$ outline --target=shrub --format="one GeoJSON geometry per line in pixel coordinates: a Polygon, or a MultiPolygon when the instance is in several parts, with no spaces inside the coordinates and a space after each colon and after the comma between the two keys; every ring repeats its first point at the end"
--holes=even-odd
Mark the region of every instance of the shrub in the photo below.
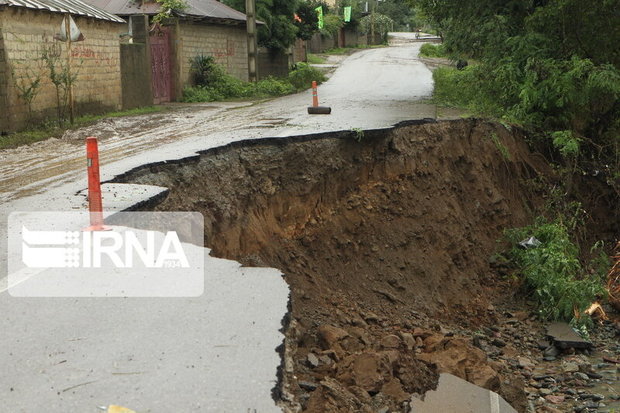
{"type": "Polygon", "coordinates": [[[304,90],[311,86],[312,81],[315,80],[320,83],[325,80],[325,76],[318,70],[304,63],[299,63],[290,73],[288,78],[282,78],[269,77],[254,83],[244,82],[225,73],[223,69],[215,63],[211,57],[198,56],[191,61],[201,81],[194,86],[185,88],[183,92],[183,101],[193,103],[215,101],[239,98],[250,98],[274,96],[280,96],[293,93],[297,91],[304,90]]]}
{"type": "Polygon", "coordinates": [[[599,297],[606,294],[600,276],[588,276],[584,270],[578,258],[578,248],[570,240],[566,226],[560,221],[549,222],[543,218],[539,218],[534,225],[527,227],[507,231],[507,237],[515,246],[510,252],[510,256],[519,268],[527,286],[533,293],[538,305],[540,316],[546,320],[559,320],[570,321],[574,324],[587,324],[590,320],[585,316],[575,317],[576,314],[582,315],[585,309],[599,297]],[[532,236],[542,242],[538,247],[525,249],[517,246],[519,242],[532,236]]]}
{"type": "Polygon", "coordinates": [[[253,96],[280,96],[296,92],[295,87],[289,82],[285,79],[278,79],[273,77],[269,77],[254,84],[252,84],[253,88],[253,96]]]}
{"type": "Polygon", "coordinates": [[[420,49],[420,56],[425,57],[436,58],[440,58],[447,57],[447,54],[444,45],[442,44],[435,45],[430,43],[424,43],[420,49]]]}
{"type": "Polygon", "coordinates": [[[304,90],[311,86],[313,80],[320,84],[326,80],[326,78],[322,72],[317,69],[312,67],[307,64],[302,62],[297,64],[295,68],[289,74],[288,80],[296,90],[304,90]]]}
{"type": "Polygon", "coordinates": [[[214,83],[226,74],[223,70],[215,61],[213,56],[198,55],[191,59],[190,60],[190,73],[192,77],[193,83],[196,86],[208,86],[214,83]]]}

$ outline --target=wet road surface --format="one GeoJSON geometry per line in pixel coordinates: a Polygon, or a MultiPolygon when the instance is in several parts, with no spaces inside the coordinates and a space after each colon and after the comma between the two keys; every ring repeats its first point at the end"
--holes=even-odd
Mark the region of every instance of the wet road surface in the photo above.
{"type": "MultiPolygon", "coordinates": [[[[174,411],[279,411],[271,395],[280,358],[275,349],[282,341],[281,322],[287,310],[288,288],[277,269],[243,269],[236,262],[206,257],[206,292],[201,298],[173,299],[12,298],[6,291],[6,253],[0,258],[0,340],[0,364],[3,372],[0,382],[0,398],[6,411],[97,411],[95,407],[118,403],[143,412],[174,411]]],[[[181,158],[237,140],[357,128],[362,129],[388,127],[402,120],[435,117],[435,107],[423,101],[432,93],[431,72],[417,59],[420,43],[409,44],[401,40],[398,47],[364,50],[346,58],[327,83],[319,88],[321,104],[333,107],[331,116],[308,116],[306,110],[311,100],[310,91],[263,102],[221,103],[182,105],[172,111],[136,117],[103,120],[92,126],[67,133],[66,137],[0,152],[0,250],[6,252],[6,222],[10,211],[60,211],[83,209],[86,183],[84,137],[99,136],[103,181],[145,163],[181,158]]],[[[154,193],[158,190],[120,184],[104,194],[104,208],[126,209],[128,200],[141,201],[139,194],[154,193]]]]}

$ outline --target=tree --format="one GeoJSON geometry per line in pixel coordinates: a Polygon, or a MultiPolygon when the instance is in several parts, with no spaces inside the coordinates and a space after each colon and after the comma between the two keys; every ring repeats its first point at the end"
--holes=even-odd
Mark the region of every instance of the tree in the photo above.
{"type": "MultiPolygon", "coordinates": [[[[510,118],[538,131],[564,156],[576,164],[578,160],[613,177],[610,181],[620,182],[620,73],[620,54],[617,46],[620,42],[620,0],[510,0],[506,1],[486,0],[415,0],[415,4],[421,8],[434,26],[442,31],[447,51],[454,55],[475,58],[480,64],[467,73],[475,84],[471,84],[477,105],[497,108],[497,114],[510,118]]],[[[616,189],[620,195],[620,183],[616,189]]]]}
{"type": "Polygon", "coordinates": [[[310,40],[315,33],[319,31],[318,22],[318,16],[315,10],[317,6],[314,3],[302,1],[299,5],[296,13],[301,21],[295,21],[295,24],[298,30],[297,37],[304,40],[310,40]]]}
{"type": "MultiPolygon", "coordinates": [[[[298,28],[294,23],[294,16],[297,10],[300,0],[256,0],[257,19],[266,24],[258,26],[258,41],[259,45],[275,50],[284,50],[293,44],[297,36],[298,28]]],[[[245,0],[222,0],[223,3],[241,12],[245,12],[245,0]]]]}

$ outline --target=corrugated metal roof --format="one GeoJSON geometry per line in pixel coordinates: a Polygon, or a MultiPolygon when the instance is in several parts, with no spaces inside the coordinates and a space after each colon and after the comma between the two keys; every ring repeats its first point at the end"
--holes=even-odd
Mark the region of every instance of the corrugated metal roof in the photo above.
{"type": "Polygon", "coordinates": [[[46,10],[59,13],[69,13],[75,15],[90,17],[97,19],[106,20],[121,23],[126,23],[123,19],[111,13],[79,0],[0,0],[0,6],[5,5],[11,7],[22,7],[32,9],[46,10]]]}
{"type": "MultiPolygon", "coordinates": [[[[188,16],[200,18],[207,18],[231,20],[245,22],[246,18],[245,14],[231,8],[215,0],[185,0],[188,7],[176,14],[183,16],[188,16]]],[[[125,16],[139,14],[156,15],[160,10],[162,6],[154,1],[126,0],[85,0],[89,3],[108,12],[116,15],[125,16]]]]}

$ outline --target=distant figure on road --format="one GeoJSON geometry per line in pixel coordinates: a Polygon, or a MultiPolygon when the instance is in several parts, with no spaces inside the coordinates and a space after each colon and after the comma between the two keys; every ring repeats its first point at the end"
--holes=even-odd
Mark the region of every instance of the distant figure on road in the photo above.
{"type": "Polygon", "coordinates": [[[415,38],[418,39],[420,38],[420,29],[416,29],[415,38]]]}

